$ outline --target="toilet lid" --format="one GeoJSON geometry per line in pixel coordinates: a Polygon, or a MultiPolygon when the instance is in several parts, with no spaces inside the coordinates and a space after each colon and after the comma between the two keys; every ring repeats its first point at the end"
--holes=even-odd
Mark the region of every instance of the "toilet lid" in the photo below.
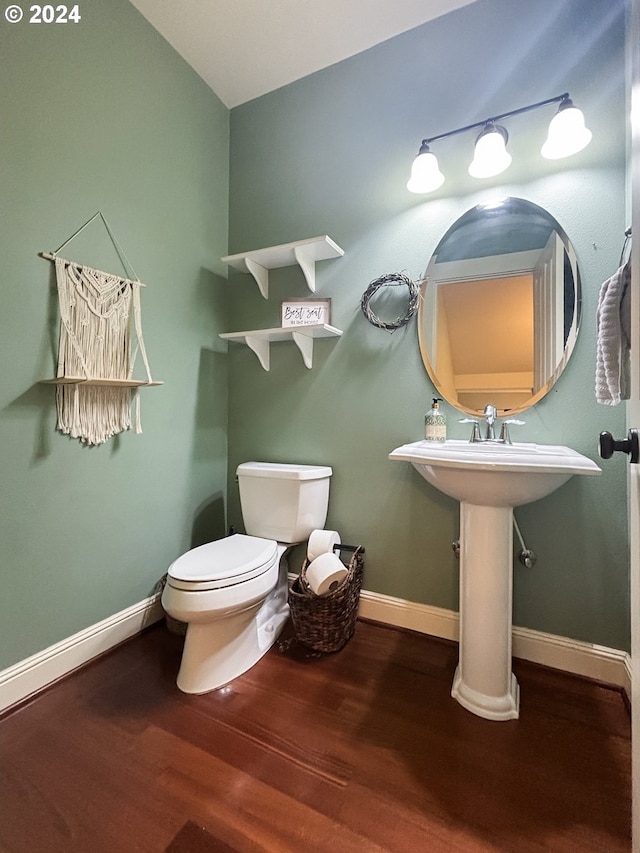
{"type": "Polygon", "coordinates": [[[173,587],[184,589],[214,589],[244,582],[262,574],[272,567],[277,557],[277,542],[271,540],[239,534],[234,535],[197,547],[179,557],[170,567],[168,571],[170,582],[173,587]]]}

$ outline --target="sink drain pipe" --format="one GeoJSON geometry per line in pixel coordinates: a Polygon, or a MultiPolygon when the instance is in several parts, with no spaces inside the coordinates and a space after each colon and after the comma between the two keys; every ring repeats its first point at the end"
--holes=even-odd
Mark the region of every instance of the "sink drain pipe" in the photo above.
{"type": "Polygon", "coordinates": [[[521,545],[521,550],[518,556],[520,563],[527,568],[533,568],[537,560],[537,556],[534,551],[527,548],[524,541],[515,517],[515,512],[513,515],[513,525],[521,545]]]}
{"type": "MultiPolygon", "coordinates": [[[[521,549],[518,558],[521,564],[527,568],[533,568],[537,560],[537,556],[533,550],[527,548],[518,525],[514,513],[513,520],[513,525],[520,543],[521,549]]],[[[460,540],[458,539],[452,542],[452,548],[457,559],[460,557],[460,540]]]]}

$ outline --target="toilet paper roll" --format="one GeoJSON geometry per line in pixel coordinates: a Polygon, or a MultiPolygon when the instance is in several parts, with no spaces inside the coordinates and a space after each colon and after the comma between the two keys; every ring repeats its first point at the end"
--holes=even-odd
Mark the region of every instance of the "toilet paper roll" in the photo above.
{"type": "Polygon", "coordinates": [[[337,531],[320,529],[316,529],[311,532],[308,542],[307,551],[307,556],[309,561],[313,561],[322,554],[327,553],[333,553],[333,546],[341,544],[341,537],[337,531]]]}
{"type": "Polygon", "coordinates": [[[308,565],[306,571],[306,579],[311,589],[317,596],[332,591],[340,585],[346,578],[348,573],[347,569],[338,557],[332,553],[328,552],[321,554],[308,565]]]}

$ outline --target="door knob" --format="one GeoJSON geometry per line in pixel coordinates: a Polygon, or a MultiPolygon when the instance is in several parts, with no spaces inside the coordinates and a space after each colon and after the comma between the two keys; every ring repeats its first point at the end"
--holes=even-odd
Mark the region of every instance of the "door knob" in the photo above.
{"type": "Polygon", "coordinates": [[[607,431],[601,432],[599,438],[599,452],[602,459],[610,459],[614,452],[620,451],[630,455],[630,462],[634,464],[640,462],[640,449],[639,434],[637,429],[629,429],[626,439],[614,439],[611,433],[607,431]]]}

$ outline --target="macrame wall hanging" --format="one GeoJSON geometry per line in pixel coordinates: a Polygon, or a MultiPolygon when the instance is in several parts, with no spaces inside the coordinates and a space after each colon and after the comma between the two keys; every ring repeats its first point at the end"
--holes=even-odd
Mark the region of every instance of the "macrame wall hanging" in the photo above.
{"type": "Polygon", "coordinates": [[[117,242],[100,210],[55,251],[40,255],[54,262],[60,311],[60,328],[57,373],[56,378],[45,382],[56,385],[57,429],[89,445],[98,445],[131,428],[131,404],[135,402],[135,432],[141,433],[139,387],[163,384],[152,379],[142,334],[140,298],[140,290],[143,286],[117,242]],[[58,253],[97,217],[101,218],[126,272],[134,275],[131,279],[105,272],[59,257],[58,253]],[[147,380],[133,380],[133,372],[138,351],[143,359],[147,380]],[[131,347],[134,325],[135,346],[131,347]]]}

